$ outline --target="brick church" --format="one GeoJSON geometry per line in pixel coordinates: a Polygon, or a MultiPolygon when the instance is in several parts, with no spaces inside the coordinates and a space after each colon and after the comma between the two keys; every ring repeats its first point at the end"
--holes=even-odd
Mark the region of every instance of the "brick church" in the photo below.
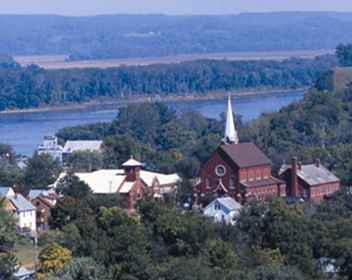
{"type": "Polygon", "coordinates": [[[236,132],[233,116],[231,101],[229,96],[225,134],[225,136],[218,148],[213,153],[207,162],[205,162],[200,171],[200,182],[196,187],[195,192],[197,203],[202,205],[206,205],[216,197],[229,196],[242,203],[244,203],[253,199],[266,200],[273,197],[286,197],[286,186],[285,182],[272,176],[272,172],[271,163],[267,156],[253,143],[240,143],[237,131],[236,132]]]}

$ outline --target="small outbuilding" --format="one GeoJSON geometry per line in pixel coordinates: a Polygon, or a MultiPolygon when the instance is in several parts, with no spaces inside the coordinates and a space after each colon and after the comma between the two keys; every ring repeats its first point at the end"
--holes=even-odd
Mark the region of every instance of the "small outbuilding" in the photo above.
{"type": "Polygon", "coordinates": [[[215,222],[220,222],[228,224],[233,224],[235,223],[235,219],[239,214],[242,207],[241,204],[234,200],[233,198],[229,197],[222,197],[214,200],[206,207],[205,207],[203,212],[205,216],[207,216],[213,218],[215,222]]]}

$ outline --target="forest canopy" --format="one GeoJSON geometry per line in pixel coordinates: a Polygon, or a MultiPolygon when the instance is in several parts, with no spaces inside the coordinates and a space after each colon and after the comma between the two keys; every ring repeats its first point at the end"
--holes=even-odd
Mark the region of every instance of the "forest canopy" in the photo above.
{"type": "Polygon", "coordinates": [[[325,56],[314,59],[291,59],[280,62],[276,61],[240,61],[236,62],[207,60],[164,65],[137,66],[101,69],[46,70],[33,65],[25,68],[20,68],[16,63],[12,64],[7,62],[2,65],[0,59],[0,110],[35,108],[43,106],[54,106],[93,101],[134,99],[140,97],[161,98],[167,96],[177,96],[204,95],[210,92],[232,91],[254,89],[293,89],[311,86],[320,75],[336,64],[335,56],[325,56]]]}

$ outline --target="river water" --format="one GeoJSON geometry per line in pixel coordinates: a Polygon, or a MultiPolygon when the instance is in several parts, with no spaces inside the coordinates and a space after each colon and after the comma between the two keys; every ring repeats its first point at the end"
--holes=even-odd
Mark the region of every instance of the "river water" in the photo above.
{"type": "MultiPolygon", "coordinates": [[[[100,122],[108,122],[115,118],[118,111],[118,107],[110,106],[94,107],[81,110],[46,112],[24,113],[17,113],[0,115],[0,143],[6,143],[12,145],[17,153],[30,156],[41,142],[44,135],[53,135],[60,129],[64,127],[100,122]]],[[[293,92],[281,94],[273,94],[258,96],[234,97],[232,101],[235,114],[241,115],[244,121],[249,121],[255,119],[263,113],[273,112],[293,102],[303,99],[304,91],[293,91],[293,92]]],[[[222,100],[186,101],[172,102],[166,102],[169,106],[179,111],[197,111],[210,118],[218,118],[220,114],[226,111],[226,99],[222,100]]]]}

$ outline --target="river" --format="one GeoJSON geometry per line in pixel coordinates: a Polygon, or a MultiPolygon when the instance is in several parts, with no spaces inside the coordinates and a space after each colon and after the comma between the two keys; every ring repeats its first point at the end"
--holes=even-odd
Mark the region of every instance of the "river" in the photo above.
{"type": "MultiPolygon", "coordinates": [[[[108,106],[94,107],[80,110],[64,111],[21,113],[15,113],[0,115],[0,143],[6,143],[12,145],[17,153],[30,156],[35,150],[37,146],[41,143],[43,136],[55,134],[58,130],[64,127],[73,126],[98,122],[108,122],[115,118],[119,107],[110,105],[108,106]]],[[[232,101],[235,114],[241,115],[244,121],[249,121],[255,119],[263,113],[276,111],[285,106],[293,102],[301,100],[304,94],[304,91],[293,91],[293,92],[281,94],[258,95],[241,97],[234,97],[232,101]]],[[[226,99],[222,100],[185,101],[171,102],[167,102],[168,106],[179,111],[197,111],[210,118],[218,118],[226,109],[226,99]]]]}

